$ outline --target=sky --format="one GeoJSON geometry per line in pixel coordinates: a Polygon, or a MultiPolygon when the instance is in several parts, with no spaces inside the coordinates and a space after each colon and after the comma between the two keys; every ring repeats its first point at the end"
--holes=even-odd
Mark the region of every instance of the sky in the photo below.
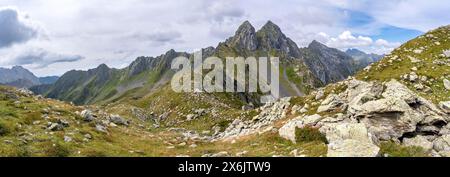
{"type": "Polygon", "coordinates": [[[403,43],[437,27],[450,24],[450,3],[446,0],[314,0],[153,0],[0,0],[0,67],[11,67],[18,64],[30,70],[38,76],[60,75],[72,69],[83,70],[94,68],[103,63],[111,67],[124,68],[138,56],[158,56],[171,49],[178,51],[192,52],[210,46],[215,46],[234,34],[237,28],[246,20],[250,21],[257,30],[269,20],[278,25],[286,35],[296,42],[299,47],[305,47],[314,39],[329,46],[344,50],[353,47],[369,53],[385,54],[389,52],[403,43]]]}

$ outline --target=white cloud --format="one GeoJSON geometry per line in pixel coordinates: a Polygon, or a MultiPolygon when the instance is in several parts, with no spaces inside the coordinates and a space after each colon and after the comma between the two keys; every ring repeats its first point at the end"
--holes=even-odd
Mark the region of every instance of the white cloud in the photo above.
{"type": "Polygon", "coordinates": [[[366,36],[355,36],[349,31],[344,31],[336,37],[332,37],[327,34],[323,32],[319,32],[316,36],[316,40],[325,44],[330,47],[336,48],[344,50],[351,48],[356,48],[369,53],[384,54],[390,52],[401,44],[397,42],[389,42],[383,39],[379,39],[375,41],[371,38],[366,36]]]}

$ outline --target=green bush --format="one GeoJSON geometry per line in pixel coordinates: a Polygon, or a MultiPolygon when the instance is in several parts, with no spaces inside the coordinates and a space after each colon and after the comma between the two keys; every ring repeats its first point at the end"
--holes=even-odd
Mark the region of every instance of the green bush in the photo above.
{"type": "Polygon", "coordinates": [[[0,120],[0,136],[4,136],[9,134],[13,132],[14,130],[15,132],[15,129],[14,124],[5,120],[0,120]]]}
{"type": "Polygon", "coordinates": [[[68,147],[62,143],[57,142],[55,143],[50,142],[46,145],[47,147],[47,149],[45,151],[46,156],[51,157],[66,157],[70,155],[70,151],[68,147]]]}
{"type": "Polygon", "coordinates": [[[393,142],[382,142],[380,146],[380,153],[383,155],[387,154],[390,157],[425,157],[430,156],[422,149],[424,148],[413,146],[404,146],[397,144],[393,142]]]}
{"type": "Polygon", "coordinates": [[[317,141],[327,143],[327,139],[326,138],[318,129],[319,128],[307,127],[309,126],[302,128],[296,128],[295,133],[297,142],[312,142],[317,141]]]}

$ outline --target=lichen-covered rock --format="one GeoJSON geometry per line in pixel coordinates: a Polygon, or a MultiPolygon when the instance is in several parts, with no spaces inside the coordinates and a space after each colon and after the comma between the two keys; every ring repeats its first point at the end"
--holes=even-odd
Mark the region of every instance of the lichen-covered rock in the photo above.
{"type": "Polygon", "coordinates": [[[368,131],[364,124],[360,123],[333,123],[331,124],[327,124],[321,127],[320,131],[325,134],[328,142],[329,142],[327,156],[330,157],[373,157],[378,155],[379,151],[379,147],[375,145],[372,139],[372,135],[368,131]]]}

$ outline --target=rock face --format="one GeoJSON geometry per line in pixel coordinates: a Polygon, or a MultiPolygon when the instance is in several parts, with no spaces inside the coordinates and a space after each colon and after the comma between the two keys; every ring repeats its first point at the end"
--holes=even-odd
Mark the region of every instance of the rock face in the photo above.
{"type": "Polygon", "coordinates": [[[317,112],[330,112],[335,115],[311,121],[310,116],[303,116],[293,119],[284,125],[279,131],[280,136],[289,140],[295,141],[295,127],[311,126],[320,127],[320,131],[327,137],[328,143],[328,156],[377,156],[379,149],[377,146],[381,141],[392,141],[401,143],[407,146],[418,146],[429,152],[433,151],[443,156],[447,155],[448,147],[447,143],[449,139],[446,135],[450,133],[450,126],[447,124],[450,119],[448,112],[448,102],[441,102],[439,107],[435,105],[431,102],[419,96],[398,81],[394,80],[382,83],[376,82],[366,82],[351,78],[341,82],[346,85],[347,89],[338,93],[328,95],[320,104],[317,112]]]}
{"type": "Polygon", "coordinates": [[[257,49],[257,45],[256,32],[254,27],[247,21],[245,21],[238,29],[236,32],[235,36],[234,36],[226,41],[227,45],[232,46],[234,46],[241,51],[252,51],[257,49]]]}
{"type": "MultiPolygon", "coordinates": [[[[313,41],[307,48],[303,48],[302,51],[303,58],[305,58],[305,62],[317,78],[324,84],[332,83],[343,80],[349,76],[354,74],[359,67],[356,66],[352,57],[341,51],[337,49],[330,48],[322,44],[317,41],[313,41]]],[[[362,68],[366,66],[363,65],[362,68]]]]}

